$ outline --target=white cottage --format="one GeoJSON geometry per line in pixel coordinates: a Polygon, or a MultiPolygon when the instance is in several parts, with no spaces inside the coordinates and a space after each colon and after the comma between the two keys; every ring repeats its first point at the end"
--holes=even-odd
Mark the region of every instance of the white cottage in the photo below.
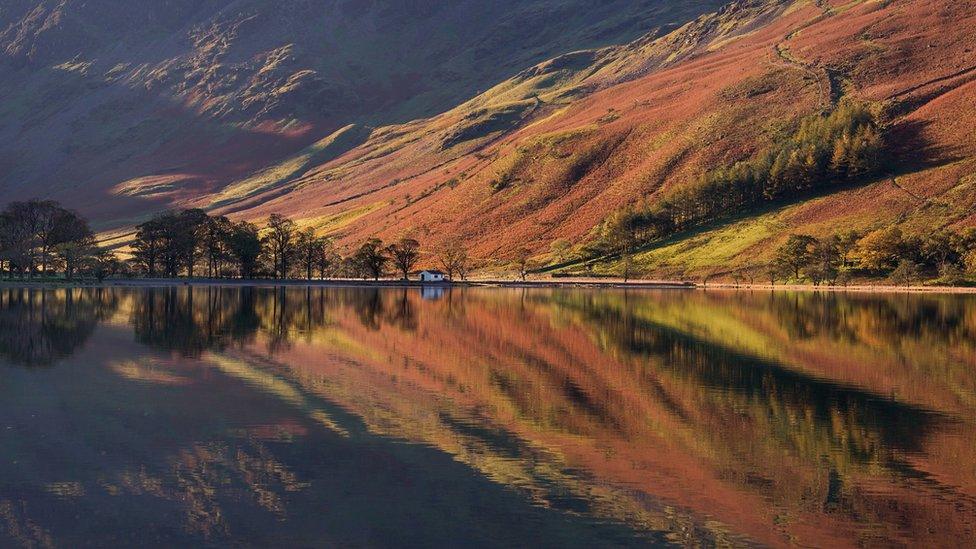
{"type": "Polygon", "coordinates": [[[421,282],[444,282],[447,278],[446,274],[438,270],[425,270],[420,272],[419,277],[421,282]]]}

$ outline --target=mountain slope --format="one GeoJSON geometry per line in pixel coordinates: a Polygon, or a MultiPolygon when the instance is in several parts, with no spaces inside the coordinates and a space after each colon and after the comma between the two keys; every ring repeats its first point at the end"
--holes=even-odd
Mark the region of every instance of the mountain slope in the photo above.
{"type": "Polygon", "coordinates": [[[582,0],[425,1],[305,0],[282,2],[262,0],[11,0],[0,7],[0,191],[15,198],[41,194],[72,202],[106,226],[125,224],[165,206],[208,194],[281,160],[347,125],[377,126],[440,113],[532,64],[567,51],[628,41],[650,30],[674,27],[720,3],[715,0],[688,5],[660,0],[589,2],[582,0]]]}
{"type": "Polygon", "coordinates": [[[525,71],[455,109],[432,119],[376,130],[365,143],[341,157],[279,185],[266,197],[251,198],[232,210],[256,219],[272,211],[286,211],[352,244],[374,234],[388,239],[409,230],[432,246],[459,235],[487,265],[505,263],[521,245],[546,260],[550,243],[563,238],[578,243],[593,239],[592,230],[616,209],[656,200],[695,181],[705,172],[745,159],[783,138],[804,116],[831,110],[843,95],[877,106],[897,151],[887,171],[896,176],[748,215],[730,227],[726,222],[680,238],[664,250],[652,250],[639,259],[649,272],[685,277],[764,261],[790,230],[822,234],[841,228],[867,229],[897,222],[916,230],[975,223],[970,187],[974,170],[973,98],[976,61],[968,36],[976,11],[972,4],[932,0],[907,0],[890,2],[736,2],[662,38],[646,37],[626,46],[565,55],[525,71]]]}
{"type": "MultiPolygon", "coordinates": [[[[682,2],[651,2],[625,10],[623,3],[598,13],[581,11],[582,3],[557,3],[568,10],[552,22],[575,30],[555,43],[550,59],[532,65],[541,55],[495,55],[513,62],[498,71],[510,76],[457,87],[435,102],[431,91],[446,81],[439,69],[452,63],[471,68],[475,44],[454,56],[433,54],[442,63],[424,73],[425,89],[388,103],[371,98],[372,110],[345,106],[335,111],[349,115],[328,120],[326,107],[306,110],[306,100],[278,102],[245,87],[199,86],[192,70],[174,79],[164,96],[184,102],[176,117],[194,113],[167,134],[170,116],[132,114],[138,124],[115,129],[108,143],[76,143],[67,154],[72,169],[100,176],[97,215],[104,228],[119,227],[120,240],[137,217],[168,204],[196,206],[255,220],[280,211],[333,236],[346,248],[374,235],[389,239],[410,231],[430,249],[449,239],[461,238],[486,268],[503,267],[525,246],[541,261],[550,261],[550,244],[561,238],[580,246],[596,239],[596,230],[615,210],[655,203],[698,182],[707,172],[752,158],[789,137],[805,117],[832,111],[843,100],[865,103],[878,113],[893,154],[881,177],[719,218],[646,250],[636,259],[647,275],[690,276],[732,272],[765,262],[790,231],[821,235],[836,231],[899,224],[906,232],[919,234],[942,227],[975,226],[976,58],[971,40],[976,5],[946,0],[739,0],[693,19],[682,2]],[[621,21],[644,27],[650,32],[627,43],[621,21]],[[688,21],[664,33],[662,21],[688,21]],[[394,124],[413,115],[441,113],[394,124]]],[[[491,32],[521,24],[527,12],[557,5],[540,1],[509,9],[491,32]]],[[[371,97],[350,87],[350,102],[371,97]]],[[[219,76],[228,62],[206,65],[219,76]]],[[[46,131],[33,128],[24,134],[42,138],[46,131]]],[[[23,167],[20,157],[9,157],[8,166],[23,167]]],[[[36,118],[43,105],[23,111],[36,118]]],[[[83,70],[75,60],[66,72],[83,70]]],[[[405,90],[401,81],[388,89],[405,90]]],[[[272,51],[264,42],[254,49],[272,51]]]]}

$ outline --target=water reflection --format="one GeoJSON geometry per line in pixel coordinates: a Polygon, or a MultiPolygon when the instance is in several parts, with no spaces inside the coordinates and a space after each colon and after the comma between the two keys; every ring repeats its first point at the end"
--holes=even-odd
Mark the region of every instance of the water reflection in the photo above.
{"type": "Polygon", "coordinates": [[[9,420],[0,469],[0,539],[40,545],[128,535],[140,543],[232,542],[293,544],[480,543],[616,544],[947,545],[976,541],[976,299],[948,296],[442,289],[437,295],[405,289],[183,287],[173,288],[51,291],[8,290],[0,299],[3,360],[15,364],[61,364],[42,379],[32,370],[11,370],[0,387],[0,413],[9,420]],[[93,513],[86,527],[71,521],[81,508],[93,513]],[[127,527],[99,516],[125,516],[127,527]],[[54,446],[75,449],[66,460],[54,446]]]}
{"type": "Polygon", "coordinates": [[[30,367],[50,366],[62,357],[68,356],[84,344],[93,332],[97,324],[111,315],[117,306],[117,296],[100,288],[68,289],[58,292],[18,288],[0,289],[0,356],[12,364],[30,367]]]}

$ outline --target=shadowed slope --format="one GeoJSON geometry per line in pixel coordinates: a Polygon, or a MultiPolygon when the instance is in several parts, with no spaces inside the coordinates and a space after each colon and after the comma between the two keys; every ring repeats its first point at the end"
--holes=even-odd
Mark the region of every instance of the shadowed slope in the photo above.
{"type": "Polygon", "coordinates": [[[15,0],[0,6],[0,189],[11,199],[39,195],[72,202],[102,225],[126,225],[134,216],[220,191],[223,186],[268,169],[350,123],[368,126],[398,122],[441,112],[534,63],[568,51],[624,42],[656,28],[672,28],[719,4],[717,0],[689,5],[658,0],[591,2],[572,0],[418,2],[413,0],[387,2],[322,0],[280,3],[267,0],[139,0],[120,2],[109,0],[15,0]]]}

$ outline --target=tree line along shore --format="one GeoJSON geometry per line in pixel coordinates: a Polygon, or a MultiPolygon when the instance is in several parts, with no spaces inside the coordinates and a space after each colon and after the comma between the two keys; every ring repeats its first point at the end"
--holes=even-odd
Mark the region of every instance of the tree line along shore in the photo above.
{"type": "Polygon", "coordinates": [[[331,238],[316,235],[312,228],[301,228],[293,221],[279,214],[271,214],[263,227],[247,221],[233,221],[224,216],[212,216],[199,209],[164,212],[137,226],[124,260],[115,250],[99,245],[86,219],[54,201],[33,200],[9,203],[0,213],[0,274],[8,278],[28,281],[94,279],[100,281],[110,277],[158,279],[206,277],[212,279],[321,279],[340,278],[377,280],[390,274],[406,281],[421,264],[431,269],[441,269],[450,278],[466,279],[471,266],[467,251],[458,241],[452,241],[428,253],[423,253],[417,240],[406,236],[388,244],[376,238],[369,238],[346,256],[341,255],[331,238]]]}
{"type": "MultiPolygon", "coordinates": [[[[271,214],[262,226],[246,221],[233,221],[224,216],[212,216],[199,209],[164,212],[137,226],[124,259],[114,250],[99,245],[86,219],[52,200],[10,202],[0,213],[0,275],[9,280],[36,281],[120,278],[165,279],[309,280],[354,279],[378,281],[386,277],[408,281],[418,268],[441,270],[449,280],[466,280],[475,266],[461,242],[455,239],[428,251],[415,238],[403,237],[388,243],[372,237],[343,255],[332,240],[279,214],[271,214]]],[[[890,284],[907,286],[926,281],[948,286],[967,286],[976,274],[976,227],[955,232],[938,231],[924,237],[904,236],[896,226],[863,233],[850,231],[819,239],[804,234],[791,234],[777,250],[772,262],[729,273],[706,275],[696,282],[706,285],[724,280],[736,284],[807,284],[817,286],[845,286],[852,282],[887,280],[890,284]]],[[[517,249],[506,274],[524,282],[532,272],[548,270],[547,263],[534,261],[528,249],[517,249]]],[[[617,263],[617,276],[626,282],[644,275],[635,271],[631,254],[626,251],[615,257],[577,257],[579,265],[600,260],[617,263]]],[[[572,245],[559,240],[552,245],[552,262],[564,262],[572,245]]]]}

